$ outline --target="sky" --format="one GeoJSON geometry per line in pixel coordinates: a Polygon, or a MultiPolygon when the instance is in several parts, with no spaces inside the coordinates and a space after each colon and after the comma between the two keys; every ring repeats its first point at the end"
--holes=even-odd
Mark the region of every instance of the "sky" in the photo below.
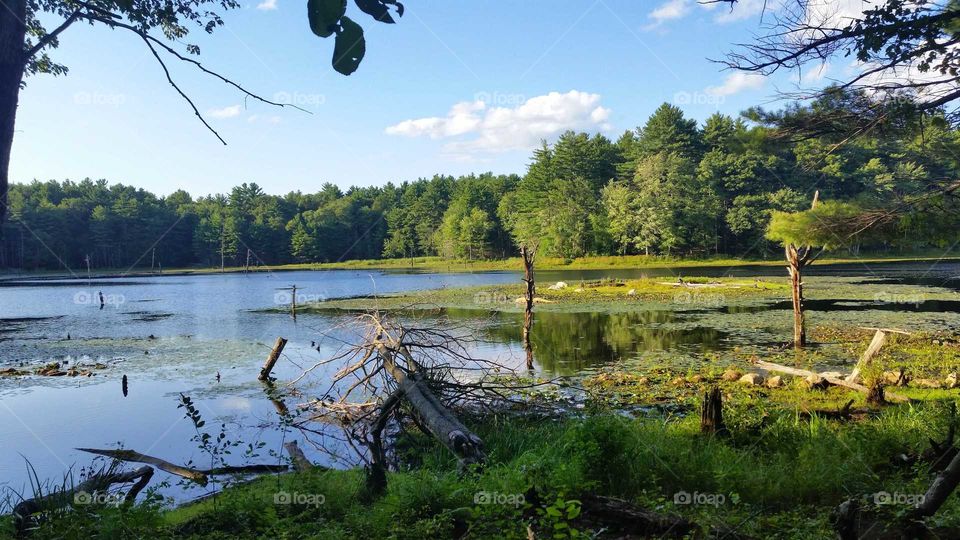
{"type": "Polygon", "coordinates": [[[409,181],[438,174],[524,173],[533,148],[568,129],[602,133],[612,139],[642,124],[658,105],[669,101],[700,121],[717,111],[733,116],[752,105],[779,106],[777,91],[827,82],[835,68],[799,75],[784,73],[769,78],[727,71],[712,61],[761,30],[761,0],[741,0],[733,11],[723,5],[701,6],[694,0],[553,0],[495,1],[407,0],[404,16],[394,26],[378,23],[358,11],[351,1],[347,12],[366,30],[367,53],[357,73],[345,78],[330,66],[334,42],[310,33],[304,0],[255,0],[223,15],[226,24],[209,36],[194,30],[186,41],[200,45],[202,63],[268,99],[295,104],[308,112],[262,104],[188,65],[169,57],[170,73],[228,144],[220,144],[170,85],[149,50],[133,34],[78,23],[66,31],[52,56],[71,70],[64,78],[42,75],[29,78],[21,94],[11,168],[13,182],[94,178],[134,185],[164,196],[180,188],[196,196],[226,192],[242,182],[257,182],[267,193],[314,192],[326,181],[343,188],[409,181]]]}

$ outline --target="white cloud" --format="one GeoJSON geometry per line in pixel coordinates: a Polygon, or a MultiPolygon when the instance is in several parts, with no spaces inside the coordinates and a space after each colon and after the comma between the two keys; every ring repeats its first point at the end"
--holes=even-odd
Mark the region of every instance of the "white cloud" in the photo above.
{"type": "Polygon", "coordinates": [[[646,27],[646,29],[654,28],[662,24],[667,21],[681,18],[685,16],[690,12],[691,4],[691,0],[667,0],[648,14],[648,17],[655,21],[646,27]]]}
{"type": "Polygon", "coordinates": [[[797,82],[802,86],[806,86],[815,85],[823,80],[830,69],[830,63],[826,62],[821,64],[810,66],[799,73],[794,78],[795,82],[797,82]]]}
{"type": "MultiPolygon", "coordinates": [[[[740,0],[728,8],[721,9],[715,19],[716,22],[723,23],[735,22],[756,16],[763,12],[766,7],[767,11],[772,9],[772,4],[764,0],[740,0]]],[[[811,3],[818,1],[814,0],[811,3]]]]}
{"type": "Polygon", "coordinates": [[[806,14],[806,24],[815,27],[823,27],[844,28],[856,20],[864,19],[863,11],[877,7],[867,0],[815,0],[808,3],[806,14]]]}
{"type": "Polygon", "coordinates": [[[277,116],[262,116],[254,114],[247,117],[247,122],[252,123],[263,122],[271,124],[278,124],[282,121],[281,117],[277,116]]]}
{"type": "Polygon", "coordinates": [[[567,130],[586,130],[607,129],[610,110],[600,106],[600,95],[572,90],[566,93],[553,92],[532,98],[514,107],[492,107],[483,101],[462,102],[455,104],[445,116],[406,120],[385,129],[386,134],[413,137],[425,136],[435,139],[458,138],[445,145],[444,149],[451,154],[471,154],[477,152],[496,152],[532,149],[543,139],[551,138],[567,130]]]}
{"type": "Polygon", "coordinates": [[[268,11],[277,10],[278,8],[277,4],[277,0],[264,0],[255,7],[259,10],[268,11]]]}
{"type": "Polygon", "coordinates": [[[727,76],[723,83],[718,86],[711,86],[704,89],[705,93],[714,96],[727,96],[735,94],[745,90],[757,89],[763,87],[766,82],[763,75],[757,73],[735,72],[727,76]]]}
{"type": "Polygon", "coordinates": [[[218,109],[212,109],[207,112],[207,115],[214,118],[231,118],[239,116],[241,113],[241,105],[234,105],[218,109]]]}

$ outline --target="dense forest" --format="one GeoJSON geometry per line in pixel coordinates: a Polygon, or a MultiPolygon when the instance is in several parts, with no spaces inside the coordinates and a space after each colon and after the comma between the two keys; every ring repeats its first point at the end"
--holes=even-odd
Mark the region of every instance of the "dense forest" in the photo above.
{"type": "MultiPolygon", "coordinates": [[[[674,106],[663,103],[642,126],[613,141],[602,135],[569,132],[535,150],[525,175],[440,176],[378,187],[352,187],[346,191],[326,182],[314,193],[293,192],[283,196],[268,195],[256,183],[242,183],[227,194],[195,198],[181,190],[162,198],[136,187],[93,180],[13,184],[9,194],[9,221],[3,226],[0,266],[33,269],[84,268],[87,260],[92,268],[235,266],[433,255],[463,259],[497,258],[514,255],[518,242],[537,240],[541,253],[568,259],[591,254],[632,254],[768,256],[779,247],[764,236],[772,212],[807,209],[815,189],[822,198],[872,206],[956,175],[960,169],[960,134],[935,114],[916,119],[904,113],[899,129],[878,130],[849,141],[825,128],[818,136],[790,137],[786,128],[812,114],[835,108],[840,122],[857,98],[838,91],[806,106],[795,105],[774,113],[752,108],[737,119],[716,113],[700,125],[674,106]]],[[[917,249],[941,236],[929,230],[943,225],[909,221],[875,247],[917,249]]]]}

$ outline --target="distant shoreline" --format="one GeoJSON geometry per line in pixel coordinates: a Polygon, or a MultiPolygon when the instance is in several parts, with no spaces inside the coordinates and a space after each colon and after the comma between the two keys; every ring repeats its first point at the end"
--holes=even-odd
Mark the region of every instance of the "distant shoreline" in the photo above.
{"type": "MultiPolygon", "coordinates": [[[[329,263],[304,263],[251,267],[248,271],[252,273],[275,272],[344,270],[374,270],[445,273],[508,271],[522,271],[520,258],[474,261],[453,260],[436,257],[417,257],[410,259],[383,259],[357,260],[329,263]]],[[[676,267],[691,268],[762,266],[779,266],[785,263],[779,259],[751,259],[729,258],[688,259],[633,255],[629,256],[590,256],[567,261],[562,259],[544,257],[537,261],[536,269],[544,271],[583,270],[651,269],[676,267]]],[[[146,270],[130,270],[113,269],[91,273],[89,279],[120,279],[165,276],[178,276],[245,273],[244,267],[175,268],[158,272],[146,270]]],[[[931,255],[899,256],[834,257],[823,258],[815,262],[817,266],[852,264],[914,263],[931,262],[960,262],[960,256],[947,257],[931,255]]],[[[85,272],[41,270],[20,272],[0,272],[0,283],[72,279],[84,281],[88,277],[85,272]]]]}

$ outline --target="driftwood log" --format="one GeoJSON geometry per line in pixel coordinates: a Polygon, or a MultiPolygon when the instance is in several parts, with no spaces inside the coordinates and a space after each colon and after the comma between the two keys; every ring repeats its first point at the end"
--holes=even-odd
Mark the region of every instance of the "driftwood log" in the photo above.
{"type": "Polygon", "coordinates": [[[873,359],[885,344],[889,333],[896,333],[909,335],[909,332],[896,329],[884,328],[863,328],[869,330],[875,330],[875,333],[868,347],[864,352],[851,374],[845,378],[847,382],[858,383],[862,382],[860,377],[861,373],[871,365],[873,359]]]}
{"type": "MultiPolygon", "coordinates": [[[[802,377],[818,376],[822,378],[832,385],[841,386],[869,395],[871,392],[869,388],[857,383],[850,382],[845,379],[828,376],[811,371],[777,364],[760,360],[758,360],[753,363],[758,367],[765,370],[779,372],[802,377]]],[[[886,392],[885,397],[891,401],[898,402],[909,402],[908,397],[897,394],[886,392]]]]}
{"type": "Polygon", "coordinates": [[[142,463],[154,466],[161,470],[190,480],[202,485],[207,485],[210,476],[234,474],[257,474],[282,472],[288,470],[287,465],[262,465],[226,466],[203,470],[194,469],[174,464],[160,458],[147,455],[131,450],[120,450],[77,448],[81,451],[112,458],[120,461],[142,463]]]}
{"type": "Polygon", "coordinates": [[[582,519],[607,528],[612,528],[629,535],[638,535],[645,538],[650,537],[669,537],[680,538],[687,537],[699,529],[696,524],[676,515],[655,513],[637,506],[627,501],[620,499],[590,494],[586,494],[580,497],[582,513],[582,519]]]}
{"type": "Polygon", "coordinates": [[[130,471],[108,472],[92,476],[68,490],[55,491],[48,494],[22,501],[13,508],[13,515],[17,534],[21,535],[29,528],[30,518],[34,515],[42,512],[64,507],[73,504],[77,495],[82,493],[91,494],[97,493],[107,489],[114,484],[122,484],[136,481],[124,498],[124,504],[131,504],[143,488],[147,485],[154,473],[154,469],[148,466],[144,466],[130,471]]]}

